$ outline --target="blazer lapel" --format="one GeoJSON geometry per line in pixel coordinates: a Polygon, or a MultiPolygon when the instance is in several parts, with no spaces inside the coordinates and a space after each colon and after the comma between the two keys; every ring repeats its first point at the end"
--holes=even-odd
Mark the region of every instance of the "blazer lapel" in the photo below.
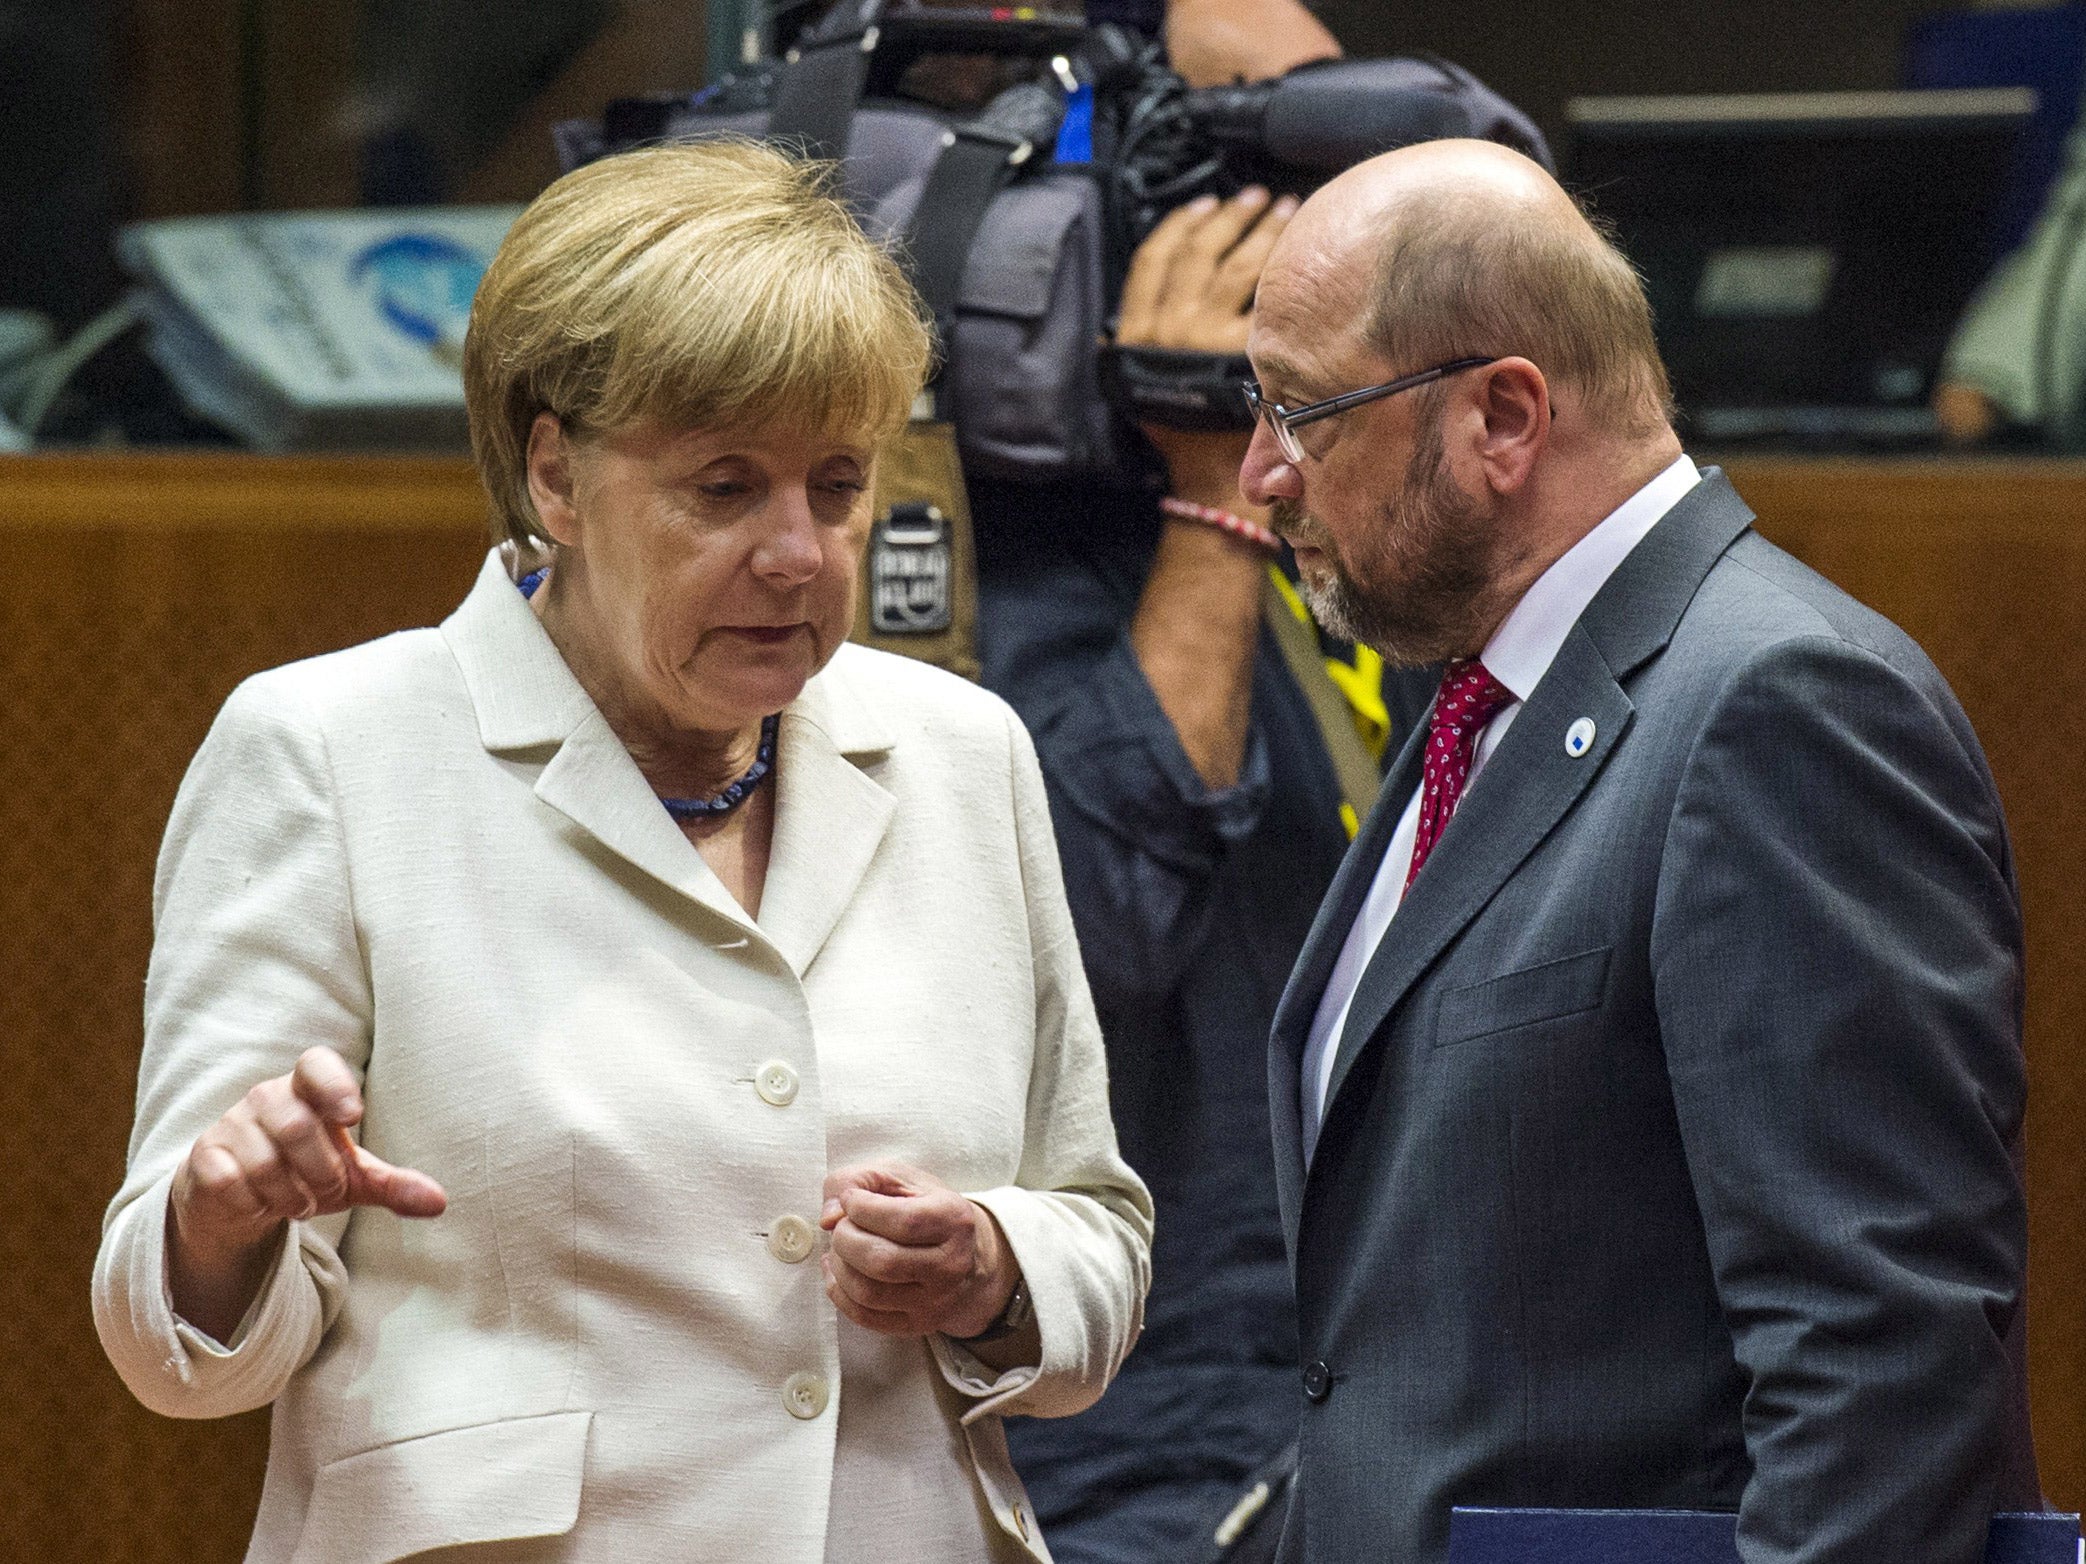
{"type": "Polygon", "coordinates": [[[1361,832],[1348,850],[1320,906],[1277,1007],[1271,1031],[1269,1072],[1271,1124],[1277,1170],[1278,1201],[1287,1230],[1294,1233],[1305,1170],[1301,1148],[1300,1079],[1302,1051],[1330,974],[1378,871],[1407,799],[1417,785],[1423,767],[1426,722],[1415,727],[1386,776],[1361,832]]]}
{"type": "Polygon", "coordinates": [[[748,935],[760,932],[664,808],[622,742],[596,710],[591,712],[567,737],[536,780],[535,795],[625,861],[680,894],[700,904],[748,935]]]}
{"type": "MultiPolygon", "coordinates": [[[[1663,648],[1691,598],[1716,560],[1747,527],[1753,516],[1714,466],[1623,561],[1569,633],[1556,658],[1462,802],[1363,972],[1335,1058],[1324,1111],[1329,1126],[1339,1092],[1358,1059],[1421,976],[1565,816],[1602,770],[1630,725],[1635,709],[1620,682],[1663,648]],[[1594,743],[1576,757],[1564,747],[1567,730],[1582,717],[1594,722],[1594,743]]],[[[1410,744],[1390,785],[1371,822],[1400,810],[1417,781],[1418,769],[1410,744]]],[[[1335,929],[1314,928],[1307,956],[1325,939],[1336,953],[1354,914],[1351,906],[1335,929]]]]}
{"type": "Polygon", "coordinates": [[[759,923],[800,978],[807,972],[855,894],[885,836],[895,808],[893,796],[857,764],[858,758],[879,755],[893,747],[891,738],[840,671],[830,666],[812,681],[784,715],[778,748],[777,817],[759,923]]]}
{"type": "Polygon", "coordinates": [[[1326,1117],[1330,1120],[1335,1099],[1360,1052],[1414,982],[1564,816],[1596,776],[1630,724],[1633,708],[1584,632],[1575,626],[1546,674],[1459,805],[1362,974],[1337,1051],[1327,1094],[1326,1117]],[[1581,718],[1591,718],[1596,732],[1591,749],[1575,758],[1565,748],[1566,729],[1581,718]]]}
{"type": "Polygon", "coordinates": [[[468,597],[440,628],[471,696],[485,748],[504,755],[548,752],[533,788],[536,796],[623,860],[748,934],[759,932],[665,811],[626,750],[574,676],[510,578],[498,550],[491,551],[468,597]]]}

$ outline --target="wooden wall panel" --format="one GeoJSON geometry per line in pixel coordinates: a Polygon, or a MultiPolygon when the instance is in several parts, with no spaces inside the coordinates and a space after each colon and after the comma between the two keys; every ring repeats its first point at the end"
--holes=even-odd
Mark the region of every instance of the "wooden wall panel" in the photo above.
{"type": "Polygon", "coordinates": [[[529,201],[560,174],[550,128],[563,119],[598,115],[612,98],[697,89],[705,79],[706,31],[702,0],[623,0],[614,21],[531,104],[484,160],[464,177],[457,199],[469,202],[529,201]]]}
{"type": "Polygon", "coordinates": [[[101,1357],[88,1314],[88,1281],[103,1208],[120,1180],[135,1085],[153,860],[176,784],[216,710],[236,682],[257,669],[442,617],[466,591],[483,551],[482,501],[469,474],[450,463],[328,465],[216,459],[119,462],[0,459],[0,747],[0,1145],[0,1356],[14,1367],[0,1405],[0,1557],[27,1561],[122,1560],[130,1564],[229,1564],[241,1558],[259,1494],[267,1414],[213,1423],[168,1422],[138,1407],[101,1357]]]}
{"type": "MultiPolygon", "coordinates": [[[[130,199],[126,219],[235,211],[351,207],[360,202],[362,142],[385,107],[368,99],[372,85],[358,80],[359,0],[126,0],[118,9],[118,91],[130,199]]],[[[560,119],[594,114],[615,97],[700,87],[704,78],[706,38],[703,0],[619,0],[610,23],[555,78],[544,83],[476,167],[455,170],[458,203],[527,201],[559,173],[549,128],[560,119]]]]}
{"type": "Polygon", "coordinates": [[[369,114],[356,79],[356,36],[360,7],[349,0],[271,0],[257,8],[254,44],[259,56],[258,146],[253,147],[255,194],[261,207],[299,209],[352,207],[361,203],[361,144],[369,114]]]}
{"type": "Polygon", "coordinates": [[[242,205],[241,30],[236,0],[131,0],[123,6],[117,96],[121,103],[131,199],[127,216],[141,218],[236,210],[242,205]]]}
{"type": "Polygon", "coordinates": [[[1760,530],[1914,635],[1956,690],[1986,749],[2009,817],[2027,928],[2026,1035],[2031,1084],[2027,1144],[2031,1229],[2031,1387],[2038,1451],[2046,1491],[2067,1510],[2086,1508],[2086,1157],[2080,1131],[2086,1123],[2086,658],[2086,464],[2019,461],[1867,462],[1732,462],[1731,477],[1760,517],[1760,530]]]}
{"type": "MultiPolygon", "coordinates": [[[[102,1210],[119,1179],[131,1114],[154,853],[177,782],[216,708],[238,679],[263,667],[442,617],[465,592],[484,547],[483,500],[466,465],[448,460],[270,460],[242,457],[0,458],[0,733],[0,1144],[0,1358],[18,1369],[0,1409],[0,1515],[7,1518],[6,1558],[215,1564],[239,1559],[258,1495],[265,1417],[196,1424],[169,1423],[137,1408],[102,1359],[87,1312],[88,1278],[102,1210]]],[[[2086,1504],[2086,1158],[2077,1150],[2086,1109],[2086,765],[2086,465],[1751,462],[1731,464],[1765,531],[1916,634],[1958,689],[1987,747],[2010,813],[2028,918],[2033,1382],[2039,1447],[2048,1492],[2070,1509],[2086,1504]]]]}

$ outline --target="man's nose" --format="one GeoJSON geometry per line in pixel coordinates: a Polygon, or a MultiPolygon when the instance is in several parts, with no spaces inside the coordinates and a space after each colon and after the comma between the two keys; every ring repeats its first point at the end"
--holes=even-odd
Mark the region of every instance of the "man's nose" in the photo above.
{"type": "Polygon", "coordinates": [[[1301,476],[1283,454],[1265,420],[1256,420],[1239,476],[1240,493],[1252,503],[1261,506],[1271,505],[1276,499],[1296,499],[1301,497],[1301,476]]]}

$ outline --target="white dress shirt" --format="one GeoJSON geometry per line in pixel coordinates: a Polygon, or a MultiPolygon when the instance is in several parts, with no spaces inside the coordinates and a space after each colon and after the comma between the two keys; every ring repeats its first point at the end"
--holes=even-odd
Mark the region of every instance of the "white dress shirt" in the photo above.
{"type": "MultiPolygon", "coordinates": [[[[1684,453],[1583,537],[1528,588],[1480,653],[1480,662],[1513,697],[1478,734],[1465,787],[1470,787],[1556,656],[1570,630],[1618,565],[1701,477],[1694,463],[1684,453]]],[[[1300,1120],[1307,1165],[1314,1148],[1340,1039],[1362,974],[1400,906],[1417,834],[1421,794],[1416,787],[1390,840],[1360,913],[1351,928],[1315,1013],[1304,1051],[1300,1075],[1300,1120]]]]}

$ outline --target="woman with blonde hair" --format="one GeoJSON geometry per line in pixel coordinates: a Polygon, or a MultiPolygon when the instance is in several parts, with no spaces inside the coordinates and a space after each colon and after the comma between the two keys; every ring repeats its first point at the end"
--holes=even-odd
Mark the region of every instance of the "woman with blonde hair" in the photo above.
{"type": "Polygon", "coordinates": [[[1098,1396],[1136,1336],[1148,1270],[1150,1200],[1115,1148],[1101,1055],[1030,741],[998,699],[927,667],[847,644],[877,443],[907,416],[929,345],[906,282],[807,167],[756,145],[649,148],[568,174],[521,215],[478,291],[463,366],[474,440],[501,543],[447,622],[254,677],[229,699],[182,786],[161,854],[136,1128],[95,1271],[95,1316],[111,1361],[148,1407],[197,1418],[274,1405],[268,1475],[250,1559],[372,1563],[435,1552],[474,1560],[942,1561],[1047,1557],[999,1434],[1002,1414],[1075,1412],[1098,1396]]]}

